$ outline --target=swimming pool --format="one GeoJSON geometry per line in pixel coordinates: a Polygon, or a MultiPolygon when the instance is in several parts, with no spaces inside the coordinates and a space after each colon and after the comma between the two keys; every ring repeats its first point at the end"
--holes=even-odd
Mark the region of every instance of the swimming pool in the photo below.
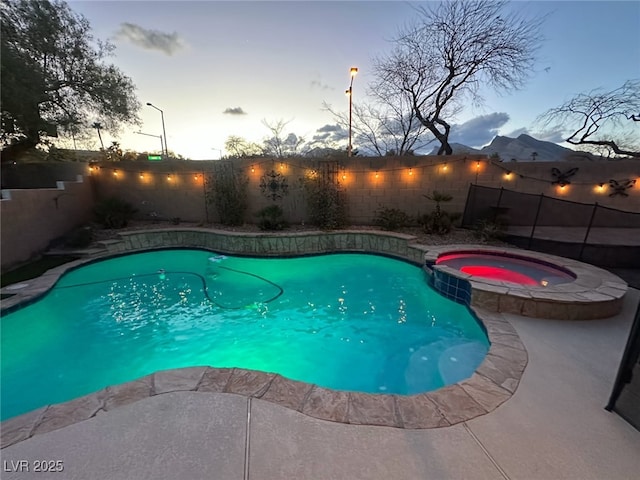
{"type": "Polygon", "coordinates": [[[63,276],[49,293],[38,302],[2,317],[2,418],[8,418],[47,404],[65,401],[111,385],[138,378],[158,370],[198,365],[237,367],[279,373],[286,377],[334,389],[376,393],[411,394],[433,390],[469,377],[483,360],[490,346],[484,330],[466,307],[442,297],[428,286],[423,270],[407,262],[370,254],[340,254],[274,259],[222,256],[201,250],[162,250],[118,257],[84,266],[63,276]]]}

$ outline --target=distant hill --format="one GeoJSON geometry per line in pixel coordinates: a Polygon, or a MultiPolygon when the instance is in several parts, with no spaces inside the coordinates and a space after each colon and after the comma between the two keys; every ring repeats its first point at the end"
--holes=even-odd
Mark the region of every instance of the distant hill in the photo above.
{"type": "MultiPolygon", "coordinates": [[[[456,143],[449,143],[452,148],[454,156],[455,155],[468,153],[473,154],[485,154],[481,150],[472,148],[462,144],[456,143]]],[[[437,155],[438,149],[439,149],[439,145],[431,149],[430,155],[437,155]]]]}
{"type": "MultiPolygon", "coordinates": [[[[552,142],[542,141],[525,134],[522,134],[516,138],[512,138],[504,136],[496,136],[490,144],[480,149],[475,149],[462,144],[452,143],[453,154],[475,153],[484,154],[490,156],[496,153],[503,162],[514,161],[532,161],[549,162],[575,160],[597,160],[599,158],[589,153],[577,151],[563,147],[552,142]],[[537,155],[533,155],[534,151],[537,155]]],[[[437,154],[438,146],[432,150],[431,154],[437,154]]]]}

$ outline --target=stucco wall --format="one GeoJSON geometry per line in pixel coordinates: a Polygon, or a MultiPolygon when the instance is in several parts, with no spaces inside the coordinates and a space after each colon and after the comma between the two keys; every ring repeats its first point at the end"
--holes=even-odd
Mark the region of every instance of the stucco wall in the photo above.
{"type": "Polygon", "coordinates": [[[57,188],[37,189],[19,189],[3,190],[0,205],[1,233],[1,267],[3,271],[29,259],[46,249],[51,241],[67,233],[75,227],[91,219],[91,211],[94,205],[91,185],[79,176],[76,182],[58,182],[57,188]]]}
{"type": "MultiPolygon", "coordinates": [[[[350,222],[354,224],[370,224],[378,208],[383,207],[399,208],[414,216],[431,211],[434,205],[422,195],[436,190],[453,195],[453,200],[442,207],[453,212],[463,212],[469,185],[473,182],[483,186],[498,187],[585,203],[598,203],[617,209],[640,212],[640,162],[628,161],[559,163],[541,162],[494,163],[486,158],[469,156],[435,157],[417,157],[355,158],[343,161],[342,166],[337,164],[336,177],[344,188],[347,196],[350,222]],[[628,197],[621,196],[609,197],[613,190],[607,186],[610,178],[621,182],[627,179],[638,179],[635,186],[626,191],[628,197]],[[556,185],[550,184],[557,178],[552,175],[552,168],[556,168],[562,173],[574,168],[579,168],[569,179],[571,183],[562,190],[556,185]]],[[[214,206],[205,206],[203,178],[218,166],[220,161],[187,161],[183,162],[123,162],[116,164],[102,164],[102,168],[91,173],[99,195],[105,197],[114,195],[130,201],[139,211],[139,216],[149,218],[152,211],[166,219],[177,217],[189,221],[206,221],[216,221],[217,217],[214,206]]],[[[249,179],[248,195],[250,207],[246,222],[255,222],[255,212],[274,202],[260,192],[260,183],[263,175],[273,170],[287,179],[288,194],[275,202],[282,206],[289,221],[296,223],[306,220],[306,204],[301,179],[320,166],[320,162],[301,159],[287,159],[283,161],[267,159],[233,160],[233,168],[244,173],[249,179]]]]}

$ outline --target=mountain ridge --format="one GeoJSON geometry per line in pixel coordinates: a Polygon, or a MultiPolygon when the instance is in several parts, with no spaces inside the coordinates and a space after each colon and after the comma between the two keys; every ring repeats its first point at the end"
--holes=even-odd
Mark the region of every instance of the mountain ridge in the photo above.
{"type": "MultiPolygon", "coordinates": [[[[517,138],[513,138],[505,136],[496,136],[490,144],[478,149],[474,148],[458,143],[451,143],[454,154],[462,154],[466,153],[483,154],[490,156],[497,154],[502,162],[513,161],[531,161],[550,162],[580,160],[594,161],[600,159],[599,158],[587,152],[577,151],[561,146],[555,143],[536,139],[530,135],[524,134],[520,134],[517,138]]],[[[436,154],[439,147],[434,147],[430,154],[436,154]]]]}

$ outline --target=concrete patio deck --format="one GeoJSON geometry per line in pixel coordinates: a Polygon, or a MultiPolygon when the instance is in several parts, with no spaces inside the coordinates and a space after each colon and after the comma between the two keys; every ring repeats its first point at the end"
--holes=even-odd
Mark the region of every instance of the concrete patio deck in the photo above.
{"type": "Polygon", "coordinates": [[[604,411],[640,295],[639,290],[630,290],[625,297],[623,311],[615,317],[601,320],[579,321],[546,320],[507,315],[529,352],[529,362],[515,395],[494,412],[454,426],[422,430],[404,430],[387,427],[346,425],[319,420],[271,403],[232,394],[177,392],[162,394],[124,406],[62,429],[38,435],[2,450],[2,479],[10,479],[270,479],[582,479],[633,479],[640,473],[640,433],[615,414],[604,411]],[[34,473],[35,460],[62,461],[63,473],[34,473]],[[17,472],[21,465],[31,471],[17,472]]]}

